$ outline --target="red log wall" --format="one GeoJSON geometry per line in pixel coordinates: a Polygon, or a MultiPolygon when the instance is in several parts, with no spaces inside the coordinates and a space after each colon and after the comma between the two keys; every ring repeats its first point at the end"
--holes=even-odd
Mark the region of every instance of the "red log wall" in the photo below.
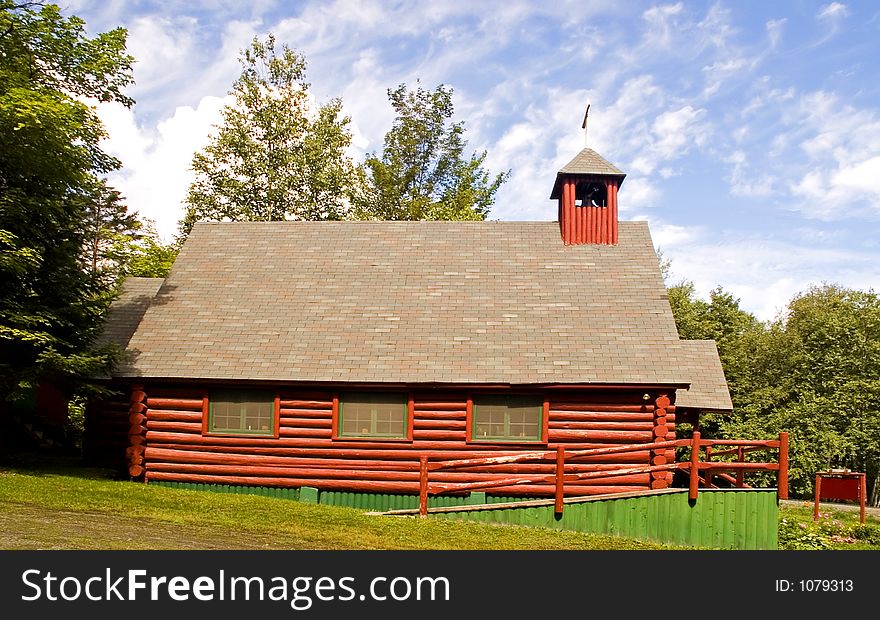
{"type": "MultiPolygon", "coordinates": [[[[203,432],[204,398],[203,390],[145,386],[145,442],[132,448],[143,456],[146,480],[289,487],[310,486],[325,490],[418,494],[419,490],[419,457],[426,454],[432,461],[469,457],[494,456],[501,452],[551,450],[561,445],[568,450],[648,443],[660,438],[674,439],[674,408],[654,394],[645,402],[644,391],[621,391],[549,393],[548,443],[480,443],[467,441],[467,394],[447,391],[413,392],[413,441],[332,440],[333,391],[281,390],[279,437],[206,436],[203,432]]],[[[537,473],[553,474],[555,460],[540,463],[499,465],[431,472],[431,482],[461,482],[498,479],[518,474],[537,473]]],[[[622,492],[664,487],[669,481],[664,474],[639,474],[589,480],[566,486],[566,495],[622,492]]],[[[675,452],[658,453],[647,450],[628,454],[606,456],[566,465],[566,473],[606,470],[625,465],[657,463],[662,457],[673,461],[675,452]]],[[[496,488],[489,492],[504,495],[553,496],[553,483],[496,488]]]]}

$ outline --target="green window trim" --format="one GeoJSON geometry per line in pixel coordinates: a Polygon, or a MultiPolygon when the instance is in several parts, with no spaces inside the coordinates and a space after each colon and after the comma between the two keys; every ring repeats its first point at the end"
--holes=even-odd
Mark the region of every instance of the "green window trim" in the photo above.
{"type": "Polygon", "coordinates": [[[210,392],[208,398],[209,405],[207,433],[217,435],[233,435],[276,436],[277,417],[278,413],[275,406],[276,395],[272,392],[253,390],[215,390],[210,392]]]}
{"type": "Polygon", "coordinates": [[[472,399],[471,442],[543,443],[546,420],[544,420],[544,399],[541,395],[518,394],[475,394],[472,399]]]}
{"type": "Polygon", "coordinates": [[[404,392],[347,392],[339,395],[338,413],[337,438],[342,439],[367,438],[385,440],[410,440],[409,394],[404,392]]]}

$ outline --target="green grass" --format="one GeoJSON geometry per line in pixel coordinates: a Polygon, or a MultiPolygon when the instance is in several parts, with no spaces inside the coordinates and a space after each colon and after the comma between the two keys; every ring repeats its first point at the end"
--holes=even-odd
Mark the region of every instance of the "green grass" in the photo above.
{"type": "Polygon", "coordinates": [[[37,469],[10,468],[0,469],[0,549],[50,548],[135,549],[273,548],[304,549],[670,549],[665,545],[616,537],[546,529],[399,517],[370,516],[356,509],[310,504],[261,496],[221,494],[110,480],[102,470],[45,467],[37,469]]]}
{"type": "Polygon", "coordinates": [[[780,549],[825,549],[848,550],[880,550],[880,519],[867,514],[865,524],[859,524],[858,511],[822,507],[819,521],[813,521],[813,503],[804,502],[798,505],[781,505],[780,510],[779,545],[780,549]]]}

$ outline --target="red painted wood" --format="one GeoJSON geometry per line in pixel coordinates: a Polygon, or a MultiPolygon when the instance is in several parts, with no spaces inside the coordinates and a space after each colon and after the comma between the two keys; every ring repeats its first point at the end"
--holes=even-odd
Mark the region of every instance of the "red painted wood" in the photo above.
{"type": "Polygon", "coordinates": [[[301,400],[279,399],[279,404],[282,409],[302,409],[325,410],[330,410],[333,406],[332,400],[325,401],[311,400],[301,400]]]}
{"type": "Polygon", "coordinates": [[[652,432],[655,426],[650,422],[629,422],[607,421],[561,421],[551,420],[549,423],[549,429],[582,430],[610,430],[633,431],[643,431],[652,432]]]}
{"type": "Polygon", "coordinates": [[[549,440],[549,431],[550,409],[550,403],[548,397],[545,395],[543,402],[542,413],[542,422],[541,441],[546,444],[549,440]]]}
{"type": "Polygon", "coordinates": [[[617,183],[613,183],[611,189],[611,211],[610,216],[612,227],[611,243],[617,246],[618,242],[618,187],[617,183]]]}
{"type": "Polygon", "coordinates": [[[428,470],[428,457],[424,456],[420,456],[419,475],[419,498],[420,496],[419,507],[420,514],[423,518],[427,515],[428,501],[428,487],[429,483],[428,470]]]}
{"type": "Polygon", "coordinates": [[[562,514],[564,509],[564,496],[565,474],[565,448],[561,446],[557,448],[556,457],[555,486],[555,514],[562,514]]]}
{"type": "Polygon", "coordinates": [[[282,428],[318,428],[331,430],[332,434],[332,421],[329,416],[323,419],[312,418],[282,417],[280,420],[282,428]]]}
{"type": "Polygon", "coordinates": [[[339,437],[339,393],[334,393],[332,398],[331,409],[332,421],[332,425],[331,430],[333,439],[339,437]]]}
{"type": "Polygon", "coordinates": [[[149,411],[149,420],[166,421],[191,422],[197,422],[201,424],[203,417],[201,412],[162,410],[154,409],[149,411]]]}
{"type": "Polygon", "coordinates": [[[469,394],[467,398],[466,405],[466,438],[468,442],[474,441],[472,436],[473,432],[473,397],[469,394]]]}
{"type": "Polygon", "coordinates": [[[864,524],[865,520],[866,505],[867,501],[866,484],[866,474],[862,473],[860,476],[860,494],[859,498],[860,504],[860,523],[864,524]]]}
{"type": "Polygon", "coordinates": [[[788,444],[788,432],[781,432],[779,438],[779,470],[777,482],[778,494],[779,499],[785,500],[788,499],[788,469],[789,465],[788,444]]]}
{"type": "Polygon", "coordinates": [[[414,396],[412,392],[409,392],[407,400],[407,437],[411,442],[414,438],[414,414],[415,410],[414,403],[414,396]]]}
{"type": "MultiPolygon", "coordinates": [[[[619,405],[597,404],[585,402],[568,402],[554,397],[551,409],[551,414],[570,411],[575,412],[589,413],[610,412],[635,413],[649,413],[654,411],[654,405],[619,405]]],[[[650,417],[645,419],[651,419],[650,417]]]]}
{"type": "Polygon", "coordinates": [[[817,474],[815,478],[814,495],[814,504],[813,519],[818,521],[819,515],[820,499],[821,493],[822,477],[817,474]]]}
{"type": "Polygon", "coordinates": [[[691,444],[690,466],[689,495],[689,500],[696,500],[698,495],[699,473],[699,461],[700,439],[700,435],[699,431],[694,431],[691,444]]]}
{"type": "Polygon", "coordinates": [[[209,396],[207,391],[205,391],[202,397],[201,401],[202,429],[202,434],[207,435],[210,429],[209,420],[209,413],[210,409],[209,396]]]}
{"type": "Polygon", "coordinates": [[[281,420],[280,411],[280,396],[277,392],[274,397],[273,410],[273,417],[274,421],[273,426],[273,431],[274,437],[278,438],[280,435],[280,424],[281,420]]]}
{"type": "Polygon", "coordinates": [[[151,397],[146,399],[146,404],[149,409],[166,409],[192,411],[198,411],[202,409],[203,403],[203,398],[198,399],[166,398],[151,397]]]}
{"type": "Polygon", "coordinates": [[[846,477],[837,477],[822,475],[822,491],[820,497],[821,499],[842,500],[853,500],[858,501],[860,496],[860,480],[858,476],[846,477]]]}

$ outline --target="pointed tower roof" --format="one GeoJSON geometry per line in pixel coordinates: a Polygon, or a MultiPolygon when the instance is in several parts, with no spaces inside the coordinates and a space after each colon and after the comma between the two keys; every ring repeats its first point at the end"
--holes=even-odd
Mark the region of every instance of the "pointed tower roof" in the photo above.
{"type": "Polygon", "coordinates": [[[565,175],[583,175],[610,176],[619,178],[621,184],[626,175],[619,169],[604,158],[595,151],[589,148],[585,148],[559,171],[550,196],[551,199],[559,198],[561,190],[560,176],[565,175]]]}

